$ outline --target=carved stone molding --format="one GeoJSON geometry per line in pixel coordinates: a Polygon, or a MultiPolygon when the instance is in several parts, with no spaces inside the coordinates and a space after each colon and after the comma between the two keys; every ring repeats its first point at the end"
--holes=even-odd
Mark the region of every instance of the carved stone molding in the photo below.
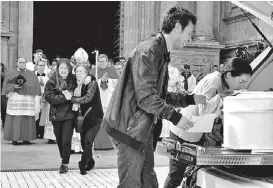
{"type": "Polygon", "coordinates": [[[175,49],[179,49],[183,50],[186,46],[186,48],[195,48],[199,49],[200,47],[200,49],[205,48],[207,50],[216,50],[221,49],[225,47],[225,45],[221,45],[219,42],[213,41],[215,42],[211,41],[210,42],[206,41],[208,42],[203,41],[205,42],[199,41],[193,41],[193,42],[185,44],[184,48],[177,48],[175,49]]]}
{"type": "Polygon", "coordinates": [[[227,24],[230,24],[231,23],[243,21],[248,19],[247,16],[251,19],[256,18],[256,17],[252,15],[253,14],[247,12],[246,15],[242,12],[242,14],[232,15],[232,14],[224,18],[223,17],[223,21],[227,24]]]}
{"type": "Polygon", "coordinates": [[[225,44],[225,49],[222,50],[226,50],[235,49],[240,45],[248,45],[249,47],[257,45],[257,42],[261,40],[245,40],[243,41],[232,41],[225,44]]]}
{"type": "Polygon", "coordinates": [[[3,37],[9,39],[10,37],[14,35],[14,33],[5,31],[3,30],[1,30],[1,39],[3,37]]]}
{"type": "Polygon", "coordinates": [[[183,69],[184,64],[187,64],[191,66],[191,70],[194,76],[198,76],[201,72],[206,75],[207,74],[213,71],[212,70],[213,65],[219,65],[220,61],[220,55],[219,57],[220,49],[218,48],[204,48],[194,47],[196,48],[191,47],[193,48],[185,48],[182,50],[175,50],[171,52],[171,60],[170,64],[176,67],[180,70],[183,69]]]}

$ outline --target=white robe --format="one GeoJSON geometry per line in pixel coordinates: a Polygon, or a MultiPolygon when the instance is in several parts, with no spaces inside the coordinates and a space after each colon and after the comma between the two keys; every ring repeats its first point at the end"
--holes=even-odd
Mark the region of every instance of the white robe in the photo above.
{"type": "MultiPolygon", "coordinates": [[[[209,74],[200,81],[195,88],[193,92],[195,94],[205,95],[208,99],[206,106],[202,105],[189,105],[188,107],[184,108],[181,109],[182,115],[184,115],[189,119],[193,116],[201,116],[207,114],[211,114],[215,113],[220,115],[221,111],[220,112],[220,107],[222,104],[222,100],[221,98],[216,92],[220,93],[224,90],[221,79],[221,74],[217,71],[210,74],[209,74]]],[[[173,133],[184,140],[191,142],[198,142],[201,138],[203,134],[204,133],[193,133],[184,131],[176,126],[172,125],[170,129],[171,129],[172,134],[173,133]]]]}
{"type": "MultiPolygon", "coordinates": [[[[168,69],[169,75],[168,88],[168,92],[178,92],[182,91],[181,81],[182,77],[178,69],[174,67],[169,65],[168,69]]],[[[170,135],[170,127],[172,124],[173,123],[167,120],[163,119],[162,122],[163,123],[161,135],[159,136],[162,138],[171,136],[170,135]]]]}

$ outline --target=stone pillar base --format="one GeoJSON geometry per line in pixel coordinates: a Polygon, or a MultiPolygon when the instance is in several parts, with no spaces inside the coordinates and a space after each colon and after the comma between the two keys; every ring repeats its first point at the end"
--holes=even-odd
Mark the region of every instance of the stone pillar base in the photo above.
{"type": "Polygon", "coordinates": [[[191,66],[191,70],[192,74],[197,78],[202,72],[205,75],[212,72],[213,65],[218,65],[219,67],[220,61],[220,49],[224,48],[224,45],[220,45],[219,42],[208,42],[204,41],[202,44],[199,40],[199,42],[193,42],[189,44],[188,44],[183,48],[174,50],[171,54],[171,60],[170,64],[176,67],[181,71],[182,68],[183,70],[184,64],[187,64],[191,66]]]}

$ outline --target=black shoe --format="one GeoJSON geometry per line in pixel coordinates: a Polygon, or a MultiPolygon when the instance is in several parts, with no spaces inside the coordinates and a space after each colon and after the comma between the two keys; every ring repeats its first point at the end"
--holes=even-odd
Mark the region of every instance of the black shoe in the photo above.
{"type": "Polygon", "coordinates": [[[59,169],[59,173],[61,174],[69,172],[68,171],[68,167],[66,165],[62,164],[59,169]]]}
{"type": "Polygon", "coordinates": [[[12,145],[19,145],[19,142],[15,141],[14,142],[13,140],[12,145]]]}
{"type": "Polygon", "coordinates": [[[23,144],[26,145],[30,145],[32,144],[28,141],[23,141],[23,144]]]}
{"type": "Polygon", "coordinates": [[[56,142],[53,140],[49,139],[48,142],[48,144],[54,144],[56,142]]]}
{"type": "Polygon", "coordinates": [[[86,165],[84,165],[81,161],[78,163],[81,175],[86,175],[87,174],[86,169],[86,165]]]}
{"type": "Polygon", "coordinates": [[[89,163],[87,164],[86,171],[89,171],[93,169],[95,165],[95,163],[94,159],[90,159],[89,163]]]}

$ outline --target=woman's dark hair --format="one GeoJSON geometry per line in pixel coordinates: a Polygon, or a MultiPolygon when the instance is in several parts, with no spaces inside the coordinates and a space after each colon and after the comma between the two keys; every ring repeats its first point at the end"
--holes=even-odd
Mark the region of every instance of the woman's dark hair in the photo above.
{"type": "Polygon", "coordinates": [[[232,77],[241,76],[243,74],[247,74],[252,75],[253,73],[251,66],[249,61],[242,58],[234,57],[236,58],[233,58],[227,62],[224,68],[223,74],[226,75],[227,72],[230,72],[232,77]]]}
{"type": "Polygon", "coordinates": [[[162,27],[162,31],[167,34],[169,34],[175,27],[176,23],[180,23],[182,27],[182,31],[189,23],[190,20],[195,26],[197,19],[198,18],[189,11],[183,8],[176,6],[174,6],[168,11],[166,16],[164,17],[162,27]]]}
{"type": "Polygon", "coordinates": [[[59,62],[57,64],[56,79],[56,83],[57,81],[56,87],[60,88],[58,89],[63,89],[63,85],[62,80],[64,80],[60,77],[59,72],[59,68],[61,64],[66,64],[67,67],[69,72],[68,73],[67,79],[66,80],[68,81],[67,85],[68,83],[67,89],[70,89],[71,88],[73,83],[72,80],[72,67],[70,63],[69,59],[65,58],[61,58],[59,62]]]}

